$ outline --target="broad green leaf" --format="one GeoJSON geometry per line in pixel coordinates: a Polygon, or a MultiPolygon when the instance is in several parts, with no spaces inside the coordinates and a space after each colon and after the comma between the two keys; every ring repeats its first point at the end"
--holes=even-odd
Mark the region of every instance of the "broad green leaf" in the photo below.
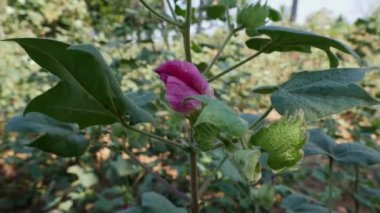
{"type": "Polygon", "coordinates": [[[344,44],[334,39],[319,35],[309,32],[285,27],[273,26],[262,26],[256,29],[258,33],[266,35],[270,37],[270,41],[266,40],[261,40],[257,38],[254,38],[248,41],[247,42],[247,46],[253,49],[258,50],[262,49],[265,45],[263,44],[270,42],[271,46],[264,52],[269,53],[274,51],[278,51],[282,52],[287,51],[291,51],[310,52],[310,48],[313,47],[323,50],[327,55],[329,59],[330,63],[330,67],[337,67],[339,63],[337,58],[335,54],[331,52],[331,48],[334,48],[348,54],[352,55],[357,61],[361,66],[363,62],[357,53],[350,48],[344,44]]]}
{"type": "Polygon", "coordinates": [[[324,206],[323,208],[322,204],[315,200],[307,196],[303,195],[299,195],[295,194],[297,195],[290,195],[285,198],[281,203],[280,207],[285,209],[287,211],[285,212],[300,213],[309,213],[313,212],[317,213],[327,213],[328,211],[324,206]]]}
{"type": "MultiPolygon", "coordinates": [[[[236,182],[246,183],[245,179],[242,177],[238,169],[232,161],[228,158],[227,158],[220,168],[221,173],[232,180],[236,182]]],[[[220,159],[222,159],[226,154],[225,150],[223,149],[212,150],[212,154],[216,156],[220,159]]],[[[214,165],[218,165],[220,161],[219,161],[214,165]]]]}
{"type": "Polygon", "coordinates": [[[310,155],[316,155],[321,154],[326,155],[332,158],[336,161],[343,164],[350,165],[354,165],[369,166],[374,165],[380,163],[380,153],[377,151],[362,144],[358,143],[348,143],[336,144],[333,138],[327,135],[320,129],[314,129],[309,131],[309,142],[305,148],[305,154],[310,155]]]}
{"type": "Polygon", "coordinates": [[[336,161],[343,164],[350,165],[356,165],[369,166],[373,165],[378,164],[380,163],[380,153],[377,151],[362,144],[356,143],[342,143],[344,144],[339,144],[334,148],[334,152],[333,156],[336,161]]]}
{"type": "Polygon", "coordinates": [[[6,127],[6,131],[15,131],[21,133],[32,133],[38,136],[32,142],[27,145],[33,147],[34,147],[46,152],[53,153],[62,157],[70,157],[79,156],[83,154],[86,150],[89,144],[89,143],[79,131],[77,125],[67,123],[63,123],[55,120],[43,114],[37,113],[30,113],[25,116],[26,117],[20,116],[15,117],[9,121],[6,127]]]}
{"type": "Polygon", "coordinates": [[[207,96],[196,96],[190,97],[201,101],[203,104],[203,108],[198,115],[194,116],[190,118],[192,126],[194,130],[194,136],[198,146],[201,150],[206,151],[213,147],[214,141],[216,136],[220,133],[225,133],[229,138],[236,137],[242,137],[247,130],[247,123],[234,112],[219,101],[213,97],[207,96]]]}
{"type": "Polygon", "coordinates": [[[262,5],[260,4],[262,3],[258,2],[255,4],[245,6],[242,10],[238,12],[237,20],[238,24],[239,24],[246,28],[246,34],[249,36],[254,36],[258,34],[257,30],[256,29],[261,26],[265,25],[267,17],[269,16],[269,7],[265,4],[266,5],[262,5]]]}
{"type": "Polygon", "coordinates": [[[60,78],[61,81],[55,86],[46,92],[32,100],[25,109],[25,113],[32,112],[41,112],[61,121],[78,123],[81,129],[92,125],[115,123],[121,116],[129,116],[131,125],[141,122],[152,121],[151,116],[136,106],[131,100],[124,96],[120,88],[106,63],[97,49],[90,45],[71,45],[54,40],[30,38],[20,38],[18,39],[10,39],[7,41],[14,41],[21,45],[33,60],[43,68],[60,78]]]}
{"type": "Polygon", "coordinates": [[[135,207],[127,210],[126,213],[144,212],[157,213],[164,213],[162,212],[169,213],[185,213],[187,212],[185,208],[181,208],[177,207],[173,204],[167,199],[163,196],[155,192],[147,192],[142,195],[142,202],[141,207],[135,207]]]}
{"type": "Polygon", "coordinates": [[[214,141],[219,132],[218,128],[211,124],[209,124],[203,123],[193,128],[194,130],[194,137],[196,141],[199,148],[204,151],[207,151],[213,148],[214,144],[214,141]]]}
{"type": "Polygon", "coordinates": [[[305,144],[307,140],[307,135],[304,121],[302,115],[297,115],[289,118],[282,118],[278,121],[272,123],[267,126],[262,128],[257,132],[251,136],[250,145],[258,146],[264,151],[268,153],[268,161],[267,159],[268,166],[275,170],[282,170],[286,169],[295,165],[302,159],[303,155],[302,149],[305,144]]]}
{"type": "Polygon", "coordinates": [[[222,5],[207,5],[209,6],[205,6],[201,9],[206,11],[206,15],[207,19],[221,19],[221,20],[225,19],[226,13],[226,6],[222,5]]]}
{"type": "Polygon", "coordinates": [[[301,109],[303,110],[306,120],[316,120],[325,116],[341,112],[357,106],[369,106],[379,104],[380,102],[374,99],[363,89],[355,83],[362,79],[365,73],[366,69],[362,68],[341,68],[339,69],[333,69],[309,72],[307,71],[300,72],[295,74],[277,90],[271,95],[271,101],[274,108],[281,114],[293,114],[301,109]]]}
{"type": "Polygon", "coordinates": [[[313,129],[309,130],[309,135],[308,142],[304,148],[305,154],[306,155],[315,155],[322,154],[331,156],[333,154],[335,143],[334,139],[327,135],[326,135],[322,129],[313,129]]]}
{"type": "Polygon", "coordinates": [[[260,179],[261,177],[261,167],[259,163],[259,159],[261,154],[260,150],[255,149],[257,150],[238,150],[229,155],[229,158],[231,162],[235,165],[240,174],[248,184],[253,184],[257,183],[260,179]]]}
{"type": "Polygon", "coordinates": [[[240,117],[245,120],[248,124],[248,126],[250,126],[260,118],[260,116],[256,114],[243,113],[245,114],[240,114],[240,117]]]}
{"type": "Polygon", "coordinates": [[[152,92],[149,91],[145,92],[140,91],[138,92],[127,92],[123,94],[136,105],[140,108],[148,112],[153,112],[156,110],[156,106],[154,102],[157,100],[157,96],[152,92]]]}
{"type": "Polygon", "coordinates": [[[193,127],[197,127],[198,125],[205,124],[210,124],[216,127],[220,132],[224,132],[230,136],[239,137],[243,136],[248,129],[247,124],[244,120],[240,118],[238,114],[233,111],[218,100],[212,97],[206,96],[195,96],[191,97],[200,101],[204,104],[202,111],[193,125],[193,127]]]}
{"type": "Polygon", "coordinates": [[[265,53],[270,53],[274,51],[281,52],[296,51],[306,53],[311,53],[311,49],[310,46],[304,45],[287,45],[277,44],[273,43],[271,39],[265,38],[252,38],[246,41],[247,48],[254,49],[254,50],[261,51],[261,50],[265,53]],[[270,48],[266,47],[270,46],[270,48]]]}

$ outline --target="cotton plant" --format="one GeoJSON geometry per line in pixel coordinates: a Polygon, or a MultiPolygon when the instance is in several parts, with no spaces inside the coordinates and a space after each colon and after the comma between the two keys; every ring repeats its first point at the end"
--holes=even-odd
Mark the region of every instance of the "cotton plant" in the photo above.
{"type": "Polygon", "coordinates": [[[186,13],[182,21],[174,12],[171,17],[162,14],[151,7],[147,2],[140,0],[143,6],[159,19],[172,25],[182,33],[184,44],[185,58],[162,62],[154,71],[164,84],[166,99],[174,113],[180,114],[184,120],[187,119],[191,129],[189,138],[178,140],[171,140],[140,127],[139,123],[150,123],[156,125],[154,116],[144,110],[129,97],[124,95],[107,64],[98,50],[91,45],[72,45],[50,39],[30,38],[13,38],[6,40],[18,43],[37,64],[60,79],[59,83],[49,90],[33,99],[26,108],[23,115],[12,119],[7,126],[8,131],[37,134],[36,138],[27,145],[63,157],[81,156],[87,149],[89,144],[86,138],[81,134],[81,130],[89,126],[119,123],[127,129],[151,138],[158,142],[177,148],[189,156],[190,180],[190,196],[173,188],[169,183],[138,160],[134,153],[123,143],[117,148],[125,153],[188,204],[183,207],[176,207],[160,195],[154,193],[144,194],[142,206],[132,208],[137,211],[148,210],[159,212],[183,212],[187,209],[198,213],[201,209],[200,203],[204,193],[218,170],[227,159],[234,165],[246,184],[253,185],[260,180],[262,166],[266,167],[277,173],[289,170],[302,161],[304,146],[308,140],[307,123],[354,107],[378,105],[379,101],[373,98],[357,84],[364,76],[367,70],[364,63],[354,51],[339,41],[312,33],[284,27],[267,25],[269,21],[279,21],[279,12],[265,4],[258,3],[246,5],[239,5],[234,1],[223,1],[217,5],[226,12],[215,17],[226,21],[230,32],[205,70],[199,70],[192,62],[191,42],[192,0],[186,0],[186,13]],[[255,92],[270,96],[271,103],[266,112],[256,119],[245,119],[214,95],[213,82],[221,79],[244,64],[263,54],[293,51],[310,54],[312,48],[318,48],[325,52],[332,69],[298,72],[290,77],[288,81],[278,85],[272,85],[256,88],[255,92]],[[246,46],[254,51],[253,55],[226,69],[215,74],[211,68],[217,63],[226,45],[242,29],[250,38],[245,42],[246,46]],[[221,149],[224,156],[210,177],[200,187],[198,182],[197,157],[201,152],[207,152],[221,149]],[[339,68],[339,59],[333,49],[352,55],[361,67],[347,68],[339,68]],[[283,116],[277,121],[265,122],[265,119],[274,109],[283,116]],[[143,202],[154,199],[165,199],[165,208],[143,202]],[[235,22],[228,12],[232,8],[237,8],[238,14],[235,22]]]}

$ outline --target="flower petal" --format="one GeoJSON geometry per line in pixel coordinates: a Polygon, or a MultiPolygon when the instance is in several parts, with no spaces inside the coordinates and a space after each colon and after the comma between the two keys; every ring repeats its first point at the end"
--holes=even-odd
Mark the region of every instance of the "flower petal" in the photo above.
{"type": "Polygon", "coordinates": [[[166,85],[168,76],[173,76],[187,84],[189,87],[198,92],[198,94],[206,94],[206,91],[210,92],[210,88],[209,88],[207,80],[204,77],[199,71],[195,65],[189,62],[177,60],[173,60],[162,64],[156,69],[156,74],[157,72],[160,76],[161,79],[166,85]]]}
{"type": "Polygon", "coordinates": [[[187,115],[191,114],[195,109],[199,109],[201,107],[201,103],[198,101],[194,99],[184,100],[187,98],[195,95],[199,95],[199,93],[190,87],[178,78],[172,76],[168,76],[166,79],[166,91],[167,89],[166,96],[168,101],[171,105],[173,109],[175,111],[183,113],[187,115]]]}

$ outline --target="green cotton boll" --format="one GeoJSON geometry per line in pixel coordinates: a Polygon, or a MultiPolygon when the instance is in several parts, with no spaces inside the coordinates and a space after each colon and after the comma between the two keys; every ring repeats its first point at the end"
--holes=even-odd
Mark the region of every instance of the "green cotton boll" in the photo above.
{"type": "Polygon", "coordinates": [[[250,145],[259,146],[263,150],[268,153],[268,164],[272,169],[277,170],[281,170],[286,169],[295,165],[302,159],[303,155],[302,147],[306,144],[307,138],[307,134],[306,127],[303,116],[303,113],[297,113],[297,114],[288,118],[281,118],[280,120],[260,129],[257,133],[253,134],[250,140],[250,145]]]}
{"type": "Polygon", "coordinates": [[[207,151],[211,149],[214,145],[214,142],[215,138],[219,132],[218,128],[215,127],[215,126],[208,124],[200,124],[194,128],[194,138],[199,149],[200,149],[203,151],[207,151]]]}

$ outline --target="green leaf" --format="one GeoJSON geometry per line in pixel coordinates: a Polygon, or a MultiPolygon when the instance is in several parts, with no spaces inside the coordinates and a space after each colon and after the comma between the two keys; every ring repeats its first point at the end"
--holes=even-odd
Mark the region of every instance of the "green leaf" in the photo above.
{"type": "MultiPolygon", "coordinates": [[[[234,163],[229,159],[231,158],[227,158],[220,168],[221,173],[232,180],[236,182],[239,182],[246,183],[246,181],[241,175],[238,169],[234,163]]],[[[223,149],[216,149],[218,150],[213,150],[212,153],[214,155],[220,159],[222,159],[226,154],[225,150],[223,149]]],[[[218,165],[220,161],[213,164],[218,165]]]]}
{"type": "Polygon", "coordinates": [[[244,113],[239,115],[241,116],[240,117],[245,120],[248,124],[248,126],[250,126],[257,121],[260,117],[260,116],[256,114],[244,113]]]}
{"type": "Polygon", "coordinates": [[[116,122],[122,116],[129,116],[131,125],[141,122],[152,121],[152,117],[147,113],[136,106],[132,101],[125,97],[106,63],[98,50],[89,45],[71,45],[54,40],[30,38],[20,38],[18,39],[10,39],[7,41],[14,41],[21,45],[33,60],[43,68],[60,78],[61,81],[55,86],[46,92],[32,100],[28,105],[24,113],[33,112],[41,112],[61,121],[78,123],[81,129],[92,125],[109,124],[116,122]]]}
{"type": "Polygon", "coordinates": [[[260,180],[261,176],[261,167],[259,163],[259,159],[261,154],[260,150],[255,149],[257,150],[238,150],[234,152],[228,156],[230,160],[235,166],[238,170],[240,174],[248,184],[254,184],[258,182],[260,180]]]}
{"type": "Polygon", "coordinates": [[[280,87],[278,86],[259,86],[261,87],[257,87],[252,90],[254,92],[260,94],[270,94],[277,90],[280,87]]]}
{"type": "Polygon", "coordinates": [[[320,129],[313,129],[309,131],[309,143],[305,147],[305,154],[310,155],[316,155],[321,154],[326,155],[332,158],[336,161],[343,164],[348,165],[354,165],[369,166],[374,165],[380,163],[380,153],[377,151],[362,144],[358,143],[348,143],[336,144],[333,138],[327,135],[320,129]]]}
{"type": "MultiPolygon", "coordinates": [[[[334,39],[312,33],[310,32],[298,30],[290,28],[275,26],[262,26],[256,29],[258,33],[266,35],[270,37],[272,46],[264,53],[269,53],[274,51],[278,51],[282,52],[287,51],[292,51],[309,52],[310,48],[313,47],[320,49],[326,52],[330,62],[330,67],[337,67],[339,62],[335,54],[331,52],[331,48],[334,48],[348,54],[352,55],[361,66],[363,62],[358,54],[350,48],[344,44],[334,39]]],[[[252,49],[259,50],[262,45],[263,41],[259,44],[253,44],[259,41],[254,37],[252,41],[247,41],[247,46],[252,49]]]]}
{"type": "Polygon", "coordinates": [[[271,101],[274,108],[281,114],[293,114],[301,109],[303,110],[306,120],[316,120],[325,116],[341,112],[348,109],[359,106],[369,106],[379,104],[380,102],[374,99],[363,89],[355,83],[362,79],[364,76],[366,69],[362,68],[342,68],[340,69],[331,69],[311,72],[305,71],[294,74],[290,79],[271,95],[271,101]]]}
{"type": "Polygon", "coordinates": [[[272,21],[277,22],[282,20],[282,16],[281,16],[280,12],[271,7],[269,7],[269,13],[268,18],[272,21]]]}
{"type": "Polygon", "coordinates": [[[207,5],[209,6],[205,6],[201,9],[206,11],[206,15],[207,19],[211,19],[209,20],[215,19],[219,19],[223,20],[225,19],[226,11],[226,7],[223,5],[207,5]]]}
{"type": "Polygon", "coordinates": [[[260,2],[255,3],[257,4],[253,4],[245,6],[242,10],[238,12],[237,21],[237,23],[241,25],[246,28],[246,34],[249,36],[254,36],[258,34],[257,30],[256,29],[261,26],[265,25],[267,17],[269,16],[269,8],[266,4],[261,6],[260,2]]]}
{"type": "Polygon", "coordinates": [[[334,154],[333,156],[336,161],[343,164],[348,165],[356,165],[369,166],[373,165],[378,164],[380,163],[380,153],[377,151],[362,144],[356,143],[344,143],[342,144],[338,144],[334,149],[334,154]]]}
{"type": "Polygon", "coordinates": [[[325,116],[334,114],[358,106],[369,106],[379,104],[380,102],[374,99],[363,89],[355,83],[363,78],[366,70],[365,68],[343,68],[339,69],[333,69],[310,72],[307,71],[296,73],[276,91],[271,96],[271,101],[274,108],[281,114],[292,114],[296,112],[301,108],[304,112],[306,120],[316,120],[325,116]]]}
{"type": "Polygon", "coordinates": [[[211,124],[207,124],[203,123],[193,128],[194,130],[194,137],[196,141],[199,148],[204,151],[207,151],[213,148],[214,144],[215,137],[217,136],[219,132],[218,128],[211,124]]]}
{"type": "Polygon", "coordinates": [[[120,156],[118,156],[116,160],[110,161],[111,168],[112,167],[113,167],[120,177],[127,176],[134,174],[135,174],[141,171],[141,167],[137,167],[132,163],[129,161],[124,159],[120,156]]]}
{"type": "Polygon", "coordinates": [[[301,114],[287,118],[282,118],[278,121],[274,122],[270,124],[266,127],[261,128],[258,132],[252,135],[250,141],[250,145],[259,146],[263,150],[268,153],[268,164],[272,169],[277,170],[283,170],[293,166],[299,162],[303,158],[303,153],[302,149],[307,140],[307,135],[303,118],[301,114]]]}
{"type": "Polygon", "coordinates": [[[30,113],[25,116],[26,117],[20,116],[15,117],[9,121],[6,127],[6,131],[15,131],[21,133],[32,133],[39,136],[27,145],[33,147],[34,147],[46,152],[52,153],[62,157],[70,157],[79,156],[83,154],[86,150],[89,144],[89,143],[79,131],[77,125],[67,123],[63,123],[55,120],[43,114],[37,113],[30,113]]]}
{"type": "Polygon", "coordinates": [[[218,100],[212,97],[208,96],[193,96],[192,98],[196,99],[200,101],[204,104],[203,108],[195,123],[192,125],[195,127],[203,123],[210,124],[216,127],[220,132],[224,132],[230,136],[239,137],[243,136],[248,129],[247,124],[244,120],[240,118],[238,114],[233,111],[218,100]]]}
{"type": "Polygon", "coordinates": [[[321,129],[312,129],[310,130],[309,131],[309,135],[308,142],[304,148],[305,154],[306,155],[317,155],[322,154],[331,156],[333,153],[335,144],[335,140],[329,136],[325,134],[323,130],[321,129]]]}
{"type": "Polygon", "coordinates": [[[201,150],[206,151],[213,147],[215,137],[220,133],[224,133],[231,137],[241,137],[245,134],[248,129],[247,124],[244,119],[240,118],[238,114],[234,112],[222,103],[216,99],[212,97],[208,96],[194,96],[190,97],[198,100],[203,103],[203,108],[199,115],[194,115],[190,118],[192,126],[194,130],[194,136],[198,146],[201,150]]]}
{"type": "Polygon", "coordinates": [[[303,195],[288,195],[282,202],[280,206],[280,207],[286,209],[287,211],[285,212],[305,213],[315,212],[322,213],[327,213],[328,211],[327,209],[322,206],[322,204],[315,200],[307,196],[303,195]]]}
{"type": "Polygon", "coordinates": [[[163,213],[161,212],[170,213],[185,213],[187,212],[185,208],[181,208],[177,207],[174,205],[167,199],[163,196],[154,192],[147,192],[142,195],[142,206],[140,207],[135,207],[127,210],[126,213],[144,212],[157,213],[163,213]]]}
{"type": "Polygon", "coordinates": [[[263,50],[264,53],[270,53],[274,51],[281,52],[296,51],[306,53],[311,53],[311,49],[310,46],[304,45],[290,45],[292,46],[279,44],[274,44],[271,39],[265,38],[252,38],[246,41],[247,48],[254,49],[254,50],[259,51],[263,50]],[[270,44],[270,48],[266,48],[269,46],[270,44]]]}

